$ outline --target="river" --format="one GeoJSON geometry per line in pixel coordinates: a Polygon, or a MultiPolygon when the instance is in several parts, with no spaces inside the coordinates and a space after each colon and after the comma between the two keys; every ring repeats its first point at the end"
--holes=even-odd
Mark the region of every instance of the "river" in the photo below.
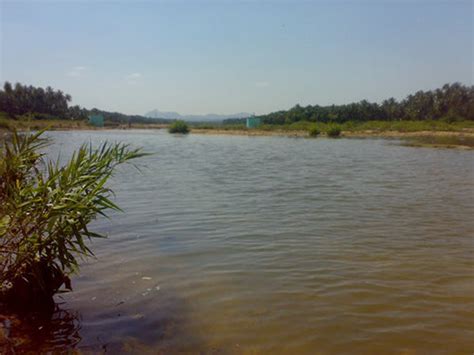
{"type": "Polygon", "coordinates": [[[474,155],[472,151],[403,147],[395,140],[373,139],[343,139],[191,135],[173,136],[158,130],[115,131],[49,132],[54,143],[48,154],[65,158],[83,142],[118,141],[141,147],[152,154],[118,170],[110,182],[123,213],[111,213],[111,219],[99,218],[90,228],[109,235],[109,239],[92,241],[91,248],[97,256],[83,263],[80,274],[73,279],[74,291],[57,298],[64,315],[57,315],[67,327],[34,334],[35,349],[76,349],[86,352],[264,354],[471,354],[474,348],[474,155]]]}

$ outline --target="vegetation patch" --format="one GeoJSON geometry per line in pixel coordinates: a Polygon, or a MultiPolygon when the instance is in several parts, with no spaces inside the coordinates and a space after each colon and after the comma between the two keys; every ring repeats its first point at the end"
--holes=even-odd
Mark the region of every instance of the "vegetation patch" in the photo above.
{"type": "Polygon", "coordinates": [[[11,129],[12,126],[10,122],[7,120],[1,117],[0,118],[0,129],[4,129],[7,130],[11,129]]]}
{"type": "Polygon", "coordinates": [[[189,128],[188,124],[184,121],[180,120],[177,120],[170,125],[168,130],[170,134],[171,133],[174,134],[176,133],[185,134],[189,133],[189,128]]]}
{"type": "Polygon", "coordinates": [[[0,108],[7,114],[6,118],[12,121],[22,120],[26,117],[29,120],[42,121],[59,121],[64,122],[66,127],[69,121],[80,121],[85,122],[89,115],[102,115],[107,123],[112,123],[125,125],[129,125],[133,123],[146,124],[160,124],[169,123],[170,120],[156,118],[150,118],[138,115],[127,115],[116,112],[108,112],[94,108],[90,110],[77,105],[71,106],[69,104],[72,99],[70,95],[50,87],[43,88],[19,83],[12,84],[7,81],[0,90],[0,108]]]}
{"type": "Polygon", "coordinates": [[[335,126],[330,126],[327,130],[327,136],[331,138],[336,138],[340,136],[342,131],[341,127],[339,126],[333,125],[335,126]]]}
{"type": "Polygon", "coordinates": [[[448,148],[469,149],[474,149],[474,137],[470,136],[438,136],[434,135],[432,136],[418,136],[407,138],[404,141],[403,145],[407,146],[418,147],[448,148]]]}
{"type": "Polygon", "coordinates": [[[361,122],[380,120],[381,121],[409,121],[422,120],[435,121],[442,120],[449,123],[460,120],[474,120],[474,86],[466,86],[459,83],[453,83],[444,85],[436,90],[418,91],[399,101],[394,98],[385,99],[381,104],[365,100],[341,105],[332,105],[328,106],[312,105],[305,106],[297,105],[288,110],[279,111],[259,116],[263,124],[282,125],[290,125],[296,122],[306,121],[311,122],[336,123],[340,124],[348,121],[361,122]]]}
{"type": "Polygon", "coordinates": [[[93,254],[86,244],[87,239],[105,237],[88,229],[88,224],[99,215],[105,215],[106,210],[120,210],[110,199],[112,192],[105,184],[117,166],[144,155],[139,149],[132,150],[125,144],[104,144],[96,150],[85,144],[74,154],[67,164],[61,167],[58,162],[46,161],[41,151],[50,143],[41,137],[43,130],[33,135],[18,135],[15,131],[9,141],[5,142],[0,154],[0,301],[20,310],[50,308],[54,306],[53,297],[63,285],[66,289],[71,289],[69,275],[78,270],[80,259],[93,254]]]}
{"type": "Polygon", "coordinates": [[[310,127],[309,134],[311,137],[315,137],[319,136],[321,132],[318,128],[319,127],[313,126],[311,129],[310,127]]]}

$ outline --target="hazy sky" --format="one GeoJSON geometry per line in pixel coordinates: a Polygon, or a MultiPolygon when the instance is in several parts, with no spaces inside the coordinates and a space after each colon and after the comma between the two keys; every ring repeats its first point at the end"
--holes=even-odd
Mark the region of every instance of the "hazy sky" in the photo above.
{"type": "Polygon", "coordinates": [[[10,1],[0,0],[1,44],[0,80],[58,88],[72,95],[74,104],[130,113],[142,114],[155,108],[189,114],[249,112],[263,113],[288,108],[296,104],[338,104],[361,100],[378,101],[391,96],[401,98],[420,89],[432,89],[448,82],[458,81],[473,85],[473,1],[326,1],[264,1],[224,1],[216,2],[180,1],[171,2],[145,1],[10,1]]]}

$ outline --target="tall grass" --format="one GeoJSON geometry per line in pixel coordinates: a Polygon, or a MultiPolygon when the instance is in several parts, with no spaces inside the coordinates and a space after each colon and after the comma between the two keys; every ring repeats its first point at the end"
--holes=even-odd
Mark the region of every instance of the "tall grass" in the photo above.
{"type": "MultiPolygon", "coordinates": [[[[455,121],[451,122],[444,120],[421,120],[419,121],[368,121],[362,122],[354,121],[350,121],[338,124],[332,123],[300,121],[289,124],[279,125],[272,125],[264,124],[258,127],[257,130],[270,131],[305,131],[309,132],[316,127],[322,133],[327,134],[330,128],[335,126],[340,127],[342,132],[352,132],[369,131],[380,132],[391,131],[406,132],[429,131],[461,131],[465,129],[474,129],[474,121],[455,121]]],[[[245,129],[245,125],[216,125],[210,124],[205,127],[207,129],[217,129],[238,130],[245,129]]]]}
{"type": "Polygon", "coordinates": [[[309,135],[312,137],[317,137],[321,132],[319,128],[315,125],[309,129],[309,135]]]}
{"type": "Polygon", "coordinates": [[[338,125],[332,125],[328,127],[326,133],[328,137],[332,138],[336,138],[340,136],[342,131],[341,127],[338,125]]]}
{"type": "Polygon", "coordinates": [[[388,131],[409,132],[426,131],[459,131],[465,128],[474,128],[474,121],[463,121],[449,122],[441,120],[425,120],[423,121],[385,121],[349,122],[341,124],[343,131],[381,131],[379,132],[388,131]]]}
{"type": "Polygon", "coordinates": [[[440,120],[426,120],[424,121],[368,121],[364,122],[350,121],[339,124],[330,123],[301,121],[290,124],[282,125],[264,125],[266,130],[289,131],[310,131],[316,127],[322,133],[327,134],[332,127],[336,126],[340,128],[342,132],[360,132],[364,131],[383,132],[389,131],[404,132],[435,131],[461,131],[467,129],[474,129],[474,121],[457,121],[451,122],[440,120]]]}
{"type": "Polygon", "coordinates": [[[28,114],[20,116],[14,119],[10,117],[4,112],[0,112],[0,129],[10,130],[14,129],[21,130],[37,130],[48,129],[52,130],[57,129],[77,129],[90,128],[87,122],[82,120],[72,120],[58,119],[52,118],[49,115],[48,118],[38,119],[33,115],[28,115],[28,114]]]}

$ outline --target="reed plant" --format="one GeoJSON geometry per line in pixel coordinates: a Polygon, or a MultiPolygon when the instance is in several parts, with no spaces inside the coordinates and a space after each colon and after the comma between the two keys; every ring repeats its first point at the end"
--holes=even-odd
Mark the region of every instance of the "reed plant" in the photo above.
{"type": "Polygon", "coordinates": [[[14,132],[9,140],[5,142],[0,152],[0,301],[21,308],[35,308],[53,305],[53,295],[59,292],[61,287],[71,289],[69,275],[79,270],[80,259],[93,255],[86,242],[93,238],[104,238],[105,236],[90,230],[87,225],[99,215],[106,216],[106,210],[121,210],[111,199],[113,192],[106,184],[117,166],[144,155],[140,149],[132,149],[127,145],[106,143],[95,149],[90,145],[83,145],[76,151],[65,165],[61,166],[58,160],[47,160],[42,151],[50,144],[49,140],[42,138],[43,131],[33,134],[20,134],[14,132]]]}

